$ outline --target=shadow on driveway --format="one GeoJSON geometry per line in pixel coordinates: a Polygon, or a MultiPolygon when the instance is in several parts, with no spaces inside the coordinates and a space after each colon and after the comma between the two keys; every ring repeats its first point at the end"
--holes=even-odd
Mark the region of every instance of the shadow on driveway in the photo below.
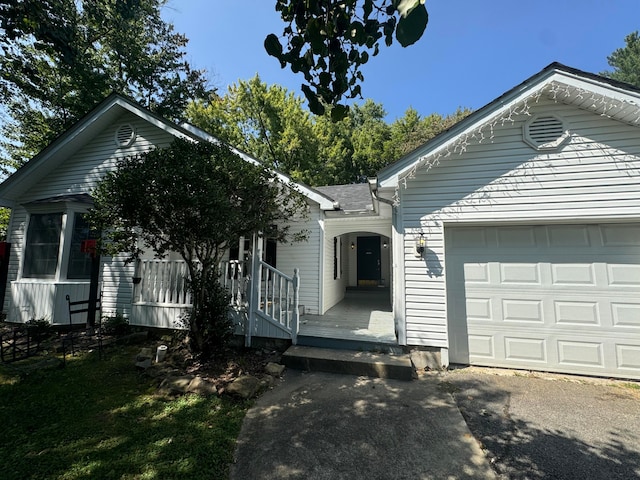
{"type": "Polygon", "coordinates": [[[620,382],[589,381],[578,377],[565,377],[557,375],[497,374],[490,369],[462,369],[450,371],[443,379],[442,387],[452,393],[470,429],[483,448],[494,468],[502,479],[640,479],[640,391],[620,382]]]}

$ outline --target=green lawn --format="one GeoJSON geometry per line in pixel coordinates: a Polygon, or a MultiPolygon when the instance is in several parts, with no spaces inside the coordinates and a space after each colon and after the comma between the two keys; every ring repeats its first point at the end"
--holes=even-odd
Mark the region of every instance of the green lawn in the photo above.
{"type": "Polygon", "coordinates": [[[5,480],[44,479],[227,479],[236,438],[248,405],[228,398],[189,396],[173,399],[154,396],[155,389],[150,380],[140,375],[132,365],[136,349],[108,349],[106,359],[100,360],[93,354],[68,360],[66,368],[37,371],[21,379],[0,364],[0,478],[5,480]]]}

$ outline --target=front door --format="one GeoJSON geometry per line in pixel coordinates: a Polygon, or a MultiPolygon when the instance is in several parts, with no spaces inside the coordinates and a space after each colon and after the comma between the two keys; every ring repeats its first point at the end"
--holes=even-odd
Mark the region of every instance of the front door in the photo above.
{"type": "Polygon", "coordinates": [[[378,286],[381,278],[381,261],[380,240],[380,236],[357,237],[357,270],[358,286],[378,286]]]}

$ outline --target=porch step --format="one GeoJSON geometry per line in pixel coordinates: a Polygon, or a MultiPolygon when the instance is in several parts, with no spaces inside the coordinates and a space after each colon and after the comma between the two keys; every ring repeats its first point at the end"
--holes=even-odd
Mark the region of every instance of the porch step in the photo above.
{"type": "Polygon", "coordinates": [[[364,351],[342,350],[301,346],[292,346],[283,354],[282,359],[283,364],[292,369],[367,376],[411,381],[413,377],[413,368],[408,354],[383,354],[364,351]]]}
{"type": "Polygon", "coordinates": [[[315,347],[323,349],[351,350],[354,351],[368,351],[378,353],[385,353],[398,355],[404,353],[403,348],[394,343],[390,343],[372,340],[364,341],[361,338],[356,340],[352,339],[339,338],[321,337],[306,335],[298,335],[297,340],[297,346],[315,347]]]}

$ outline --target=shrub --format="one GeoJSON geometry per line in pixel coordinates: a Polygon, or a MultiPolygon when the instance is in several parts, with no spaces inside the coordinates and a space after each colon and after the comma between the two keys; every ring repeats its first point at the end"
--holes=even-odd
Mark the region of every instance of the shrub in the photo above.
{"type": "Polygon", "coordinates": [[[229,304],[230,296],[224,287],[218,282],[216,273],[212,272],[205,279],[199,271],[195,276],[195,281],[190,281],[190,287],[192,291],[199,289],[200,301],[197,306],[190,309],[185,316],[185,320],[189,326],[189,345],[192,351],[201,355],[206,358],[211,356],[215,351],[221,349],[227,344],[233,333],[233,324],[229,315],[229,304]]]}
{"type": "Polygon", "coordinates": [[[124,335],[130,332],[131,328],[129,324],[128,318],[121,313],[117,312],[110,316],[103,317],[102,320],[103,328],[106,334],[120,336],[124,335]]]}
{"type": "Polygon", "coordinates": [[[32,319],[28,320],[25,324],[31,335],[35,340],[41,341],[47,338],[53,334],[51,323],[45,318],[41,318],[39,319],[32,319]]]}

